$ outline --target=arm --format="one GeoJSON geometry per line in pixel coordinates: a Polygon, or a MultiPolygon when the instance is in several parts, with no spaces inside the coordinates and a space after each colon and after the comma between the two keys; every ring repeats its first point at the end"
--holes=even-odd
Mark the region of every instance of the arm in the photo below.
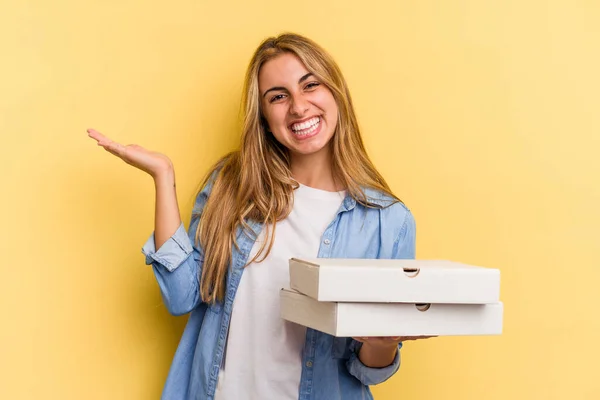
{"type": "MultiPolygon", "coordinates": [[[[394,362],[396,354],[401,346],[397,340],[388,340],[388,338],[383,338],[380,340],[376,339],[371,341],[367,340],[361,347],[359,354],[360,361],[366,366],[375,368],[379,368],[389,366],[394,362]]],[[[408,210],[405,219],[399,234],[394,243],[394,259],[415,259],[415,234],[416,230],[414,218],[408,210]]]]}
{"type": "Polygon", "coordinates": [[[399,343],[395,340],[386,340],[389,338],[375,338],[371,339],[367,339],[360,348],[359,355],[360,361],[366,366],[372,368],[381,368],[389,366],[394,362],[396,355],[399,350],[399,343]]]}
{"type": "MultiPolygon", "coordinates": [[[[375,338],[377,339],[365,340],[364,343],[353,338],[350,342],[351,357],[346,364],[350,373],[361,381],[365,385],[372,385],[381,383],[387,380],[399,369],[400,363],[400,350],[402,346],[402,342],[397,341],[401,338],[375,338]]],[[[410,211],[406,210],[404,214],[404,220],[400,230],[394,242],[392,253],[392,259],[415,259],[416,227],[414,217],[410,211]]]]}
{"type": "Polygon", "coordinates": [[[126,146],[112,140],[94,129],[88,129],[87,134],[108,152],[120,158],[128,164],[149,174],[154,180],[156,191],[155,218],[155,230],[141,250],[146,256],[146,264],[152,264],[165,303],[170,312],[175,315],[186,314],[199,304],[199,276],[203,259],[203,254],[201,248],[193,246],[195,233],[208,193],[209,184],[202,191],[196,200],[188,235],[181,221],[175,190],[175,176],[172,162],[166,155],[132,144],[126,146]]]}
{"type": "Polygon", "coordinates": [[[142,252],[146,257],[145,263],[152,266],[164,302],[171,315],[183,315],[193,310],[201,302],[200,289],[200,277],[204,256],[203,250],[200,246],[195,244],[195,234],[200,221],[200,216],[208,198],[212,182],[210,181],[197,197],[193,209],[189,228],[187,232],[180,219],[175,197],[173,181],[166,177],[156,181],[157,195],[155,230],[142,248],[142,252]]]}
{"type": "Polygon", "coordinates": [[[171,166],[154,177],[154,182],[156,191],[155,202],[155,248],[159,249],[176,231],[181,223],[179,208],[177,203],[175,177],[173,166],[171,166]]]}

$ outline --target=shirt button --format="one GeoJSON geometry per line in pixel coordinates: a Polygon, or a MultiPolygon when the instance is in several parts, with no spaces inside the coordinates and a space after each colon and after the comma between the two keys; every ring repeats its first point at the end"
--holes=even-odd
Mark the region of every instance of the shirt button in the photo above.
{"type": "Polygon", "coordinates": [[[313,366],[313,362],[311,361],[307,361],[306,363],[306,367],[311,368],[313,366]]]}
{"type": "Polygon", "coordinates": [[[324,242],[325,245],[329,245],[331,243],[329,239],[325,239],[324,242]]]}

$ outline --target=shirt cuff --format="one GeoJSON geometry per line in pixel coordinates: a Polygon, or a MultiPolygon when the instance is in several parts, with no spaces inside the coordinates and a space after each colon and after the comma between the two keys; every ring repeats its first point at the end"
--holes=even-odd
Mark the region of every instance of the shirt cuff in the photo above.
{"type": "Polygon", "coordinates": [[[193,250],[193,248],[188,235],[182,222],[174,234],[156,251],[154,237],[154,231],[143,246],[141,251],[146,256],[145,263],[147,266],[156,262],[162,265],[170,272],[174,271],[189,255],[193,250]]]}
{"type": "Polygon", "coordinates": [[[389,366],[381,368],[375,368],[364,365],[360,360],[358,353],[363,344],[356,341],[354,348],[347,363],[347,367],[351,375],[355,376],[358,379],[366,386],[379,384],[387,380],[396,373],[400,366],[400,350],[403,343],[399,343],[397,352],[393,361],[389,366]]]}

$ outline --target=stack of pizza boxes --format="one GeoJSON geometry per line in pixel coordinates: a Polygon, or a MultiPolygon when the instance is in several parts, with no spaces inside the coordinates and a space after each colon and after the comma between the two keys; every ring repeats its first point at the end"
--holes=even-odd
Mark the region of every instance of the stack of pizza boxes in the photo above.
{"type": "Polygon", "coordinates": [[[503,318],[503,303],[499,300],[500,288],[500,270],[443,260],[341,259],[303,259],[293,258],[289,260],[290,288],[283,288],[280,293],[282,318],[338,337],[497,335],[502,334],[503,318]]]}

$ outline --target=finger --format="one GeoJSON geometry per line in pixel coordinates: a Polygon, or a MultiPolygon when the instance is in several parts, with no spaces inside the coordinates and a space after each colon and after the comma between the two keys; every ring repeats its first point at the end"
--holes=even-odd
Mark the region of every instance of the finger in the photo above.
{"type": "Polygon", "coordinates": [[[400,339],[402,342],[407,341],[414,340],[419,337],[415,336],[403,336],[405,337],[401,337],[400,339]]]}
{"type": "Polygon", "coordinates": [[[373,337],[372,340],[386,343],[389,342],[395,342],[399,341],[402,337],[398,336],[390,336],[392,337],[386,336],[383,336],[379,337],[373,337]]]}
{"type": "Polygon", "coordinates": [[[110,142],[110,140],[105,136],[101,133],[97,131],[94,129],[88,129],[87,132],[88,132],[88,136],[98,141],[99,142],[110,142]]]}
{"type": "Polygon", "coordinates": [[[105,148],[111,152],[111,153],[116,155],[122,158],[124,156],[125,152],[125,146],[117,142],[111,141],[105,145],[105,148]]]}
{"type": "Polygon", "coordinates": [[[435,336],[426,336],[420,335],[422,336],[409,336],[404,338],[404,340],[417,340],[430,338],[435,336]]]}
{"type": "Polygon", "coordinates": [[[130,162],[126,158],[126,147],[116,142],[111,142],[110,144],[104,145],[104,149],[110,153],[120,158],[124,161],[128,163],[130,162]]]}
{"type": "Polygon", "coordinates": [[[107,147],[104,147],[105,150],[110,153],[120,158],[120,155],[115,151],[107,147]]]}
{"type": "Polygon", "coordinates": [[[106,147],[112,143],[114,142],[105,136],[97,132],[94,133],[90,133],[89,136],[96,140],[98,145],[104,147],[106,147]]]}

